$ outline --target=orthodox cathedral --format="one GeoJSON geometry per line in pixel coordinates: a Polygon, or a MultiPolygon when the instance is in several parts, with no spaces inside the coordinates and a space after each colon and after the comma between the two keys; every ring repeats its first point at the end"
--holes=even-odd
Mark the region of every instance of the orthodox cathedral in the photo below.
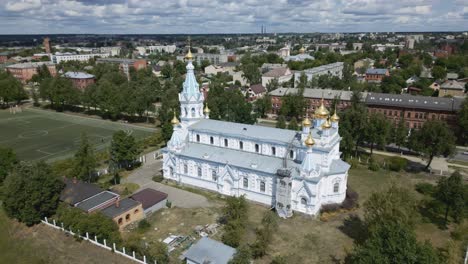
{"type": "Polygon", "coordinates": [[[343,202],[346,194],[348,172],[350,165],[340,159],[339,145],[341,139],[338,133],[339,118],[335,112],[331,117],[323,103],[316,109],[313,123],[306,117],[302,123],[302,131],[297,131],[213,120],[209,118],[210,110],[204,104],[204,96],[200,91],[194,74],[193,57],[190,50],[187,55],[187,72],[182,91],[179,95],[180,107],[180,122],[174,114],[172,124],[174,128],[172,137],[163,151],[163,174],[164,178],[231,196],[245,195],[247,199],[275,208],[281,217],[290,217],[294,211],[316,216],[322,205],[343,202]]]}

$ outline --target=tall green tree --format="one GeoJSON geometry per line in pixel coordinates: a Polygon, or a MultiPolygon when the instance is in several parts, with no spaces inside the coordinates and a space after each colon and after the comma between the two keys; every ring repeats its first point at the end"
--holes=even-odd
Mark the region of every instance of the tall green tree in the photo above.
{"type": "Polygon", "coordinates": [[[27,98],[27,95],[21,83],[9,73],[0,73],[0,102],[1,100],[3,105],[6,105],[13,102],[14,103],[18,103],[22,100],[27,98]]]}
{"type": "Polygon", "coordinates": [[[223,211],[223,217],[225,222],[224,231],[222,238],[223,243],[233,247],[238,247],[241,243],[244,234],[248,219],[247,211],[248,209],[248,205],[246,200],[244,196],[239,197],[227,197],[226,204],[222,211],[223,211]]]}
{"type": "Polygon", "coordinates": [[[455,138],[451,130],[447,127],[447,123],[439,120],[431,120],[424,123],[423,127],[419,130],[413,133],[411,139],[411,145],[412,149],[416,150],[421,152],[428,157],[428,162],[425,169],[427,170],[430,166],[432,161],[435,156],[443,155],[446,156],[450,155],[454,152],[455,148],[455,138]]]}
{"type": "Polygon", "coordinates": [[[286,120],[284,116],[282,115],[278,116],[278,118],[276,124],[276,128],[278,128],[285,129],[286,127],[286,120]]]}
{"type": "Polygon", "coordinates": [[[465,204],[468,198],[465,193],[463,181],[461,174],[456,170],[449,178],[444,177],[439,180],[436,189],[435,195],[434,195],[436,199],[445,205],[445,213],[444,218],[445,224],[447,224],[449,213],[451,212],[453,217],[456,222],[459,222],[464,218],[465,204]]]}
{"type": "Polygon", "coordinates": [[[297,120],[294,116],[290,121],[288,125],[288,129],[291,130],[298,130],[299,128],[297,120]]]}
{"type": "Polygon", "coordinates": [[[367,122],[367,126],[365,130],[366,137],[366,141],[370,144],[370,155],[372,155],[375,144],[380,147],[384,147],[389,137],[391,125],[383,114],[379,113],[373,113],[369,115],[369,119],[367,122]]]}
{"type": "Polygon", "coordinates": [[[112,138],[110,150],[111,161],[116,164],[118,168],[127,168],[131,167],[134,163],[139,153],[139,147],[134,137],[121,130],[114,133],[112,138]]]}
{"type": "Polygon", "coordinates": [[[240,247],[234,255],[232,259],[227,263],[231,264],[251,264],[251,261],[252,257],[250,248],[246,245],[244,245],[240,247]]]}
{"type": "Polygon", "coordinates": [[[458,126],[458,139],[464,144],[468,144],[468,132],[467,134],[468,128],[468,96],[463,102],[460,109],[458,113],[458,118],[457,122],[458,126]]]}
{"type": "Polygon", "coordinates": [[[94,151],[93,146],[89,143],[88,138],[86,133],[82,133],[81,138],[80,144],[79,148],[75,154],[74,159],[73,172],[73,176],[83,181],[90,182],[94,182],[96,179],[95,169],[97,165],[96,159],[94,151]]]}
{"type": "Polygon", "coordinates": [[[267,95],[266,95],[261,98],[257,99],[254,104],[254,108],[258,115],[258,117],[259,117],[263,118],[267,116],[267,112],[268,113],[271,111],[272,107],[271,96],[267,95]]]}
{"type": "Polygon", "coordinates": [[[11,218],[14,218],[28,225],[39,223],[42,218],[52,216],[55,212],[58,205],[60,193],[65,185],[58,176],[53,174],[50,166],[43,162],[33,164],[29,163],[22,163],[11,173],[6,178],[3,185],[2,198],[5,211],[11,218]]]}
{"type": "Polygon", "coordinates": [[[433,67],[432,72],[432,76],[436,79],[444,79],[446,77],[447,73],[446,69],[444,67],[436,65],[436,66],[433,67]]]}
{"type": "Polygon", "coordinates": [[[270,92],[279,88],[280,86],[279,82],[277,78],[274,78],[272,79],[268,82],[266,86],[267,92],[270,92]]]}
{"type": "Polygon", "coordinates": [[[246,79],[250,84],[251,85],[257,84],[261,83],[261,73],[257,65],[253,63],[247,63],[249,64],[242,65],[243,76],[242,77],[246,79]]]}
{"type": "Polygon", "coordinates": [[[406,127],[406,123],[404,119],[405,118],[401,118],[398,124],[396,124],[398,125],[393,127],[392,134],[393,142],[397,145],[399,150],[401,149],[401,146],[405,145],[408,135],[408,128],[406,127]]]}
{"type": "Polygon", "coordinates": [[[16,155],[13,151],[13,149],[0,147],[0,186],[9,173],[11,173],[13,169],[16,165],[18,163],[18,159],[16,155]]]}

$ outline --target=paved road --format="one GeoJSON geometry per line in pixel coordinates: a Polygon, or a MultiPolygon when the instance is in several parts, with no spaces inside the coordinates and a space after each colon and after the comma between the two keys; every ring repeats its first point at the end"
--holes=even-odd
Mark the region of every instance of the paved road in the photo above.
{"type": "Polygon", "coordinates": [[[184,208],[189,208],[204,207],[211,206],[207,198],[201,195],[190,192],[169,186],[159,183],[153,181],[152,178],[161,168],[162,164],[162,160],[157,160],[159,161],[144,164],[139,168],[132,172],[133,173],[123,180],[123,182],[130,182],[138,184],[140,187],[140,189],[146,188],[150,188],[164,192],[168,194],[168,200],[171,201],[173,206],[184,208]]]}

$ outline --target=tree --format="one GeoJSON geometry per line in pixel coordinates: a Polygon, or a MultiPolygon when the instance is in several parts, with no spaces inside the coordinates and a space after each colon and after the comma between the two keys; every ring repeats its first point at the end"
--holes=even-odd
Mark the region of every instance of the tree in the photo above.
{"type": "Polygon", "coordinates": [[[1,103],[6,105],[11,102],[19,102],[23,99],[27,98],[27,95],[21,83],[9,73],[0,73],[0,101],[4,101],[1,103]]]}
{"type": "Polygon", "coordinates": [[[280,85],[278,79],[276,78],[271,79],[268,83],[267,82],[266,88],[268,92],[270,92],[279,88],[280,85]]]}
{"type": "Polygon", "coordinates": [[[250,264],[251,262],[251,258],[252,258],[250,249],[249,248],[247,245],[244,245],[237,249],[237,252],[234,254],[233,259],[232,259],[227,263],[232,264],[250,264]]]}
{"type": "Polygon", "coordinates": [[[134,137],[121,130],[114,133],[112,139],[110,153],[112,162],[116,164],[118,168],[128,168],[132,166],[137,157],[139,153],[139,149],[134,137]]]}
{"type": "Polygon", "coordinates": [[[266,211],[261,221],[262,227],[256,230],[257,237],[255,243],[251,246],[252,252],[253,257],[257,258],[261,257],[265,255],[268,249],[268,247],[271,242],[274,233],[276,228],[278,227],[277,216],[273,211],[266,211]]]}
{"type": "Polygon", "coordinates": [[[372,113],[369,117],[367,124],[366,131],[365,129],[367,143],[371,144],[370,145],[370,155],[374,154],[373,153],[374,145],[376,144],[381,147],[384,147],[389,136],[390,128],[390,124],[384,115],[380,113],[372,113]]]}
{"type": "Polygon", "coordinates": [[[445,213],[444,220],[446,225],[447,223],[449,213],[451,210],[454,219],[456,222],[460,222],[464,214],[464,210],[465,202],[468,197],[465,197],[465,194],[463,182],[461,174],[456,170],[449,178],[444,177],[439,180],[438,183],[435,194],[436,199],[441,202],[445,205],[445,213]]]}
{"type": "Polygon", "coordinates": [[[401,118],[397,126],[394,127],[392,131],[393,137],[393,142],[398,146],[398,150],[402,149],[401,148],[401,146],[405,145],[408,134],[408,129],[406,126],[406,124],[404,118],[401,118]]]}
{"type": "Polygon", "coordinates": [[[277,128],[285,129],[286,127],[286,120],[284,116],[283,115],[279,115],[277,120],[276,127],[277,128]]]}
{"type": "Polygon", "coordinates": [[[5,179],[3,187],[2,198],[5,211],[11,218],[15,218],[29,226],[38,223],[42,218],[52,216],[55,212],[58,205],[60,193],[64,186],[64,184],[57,176],[52,173],[50,166],[43,162],[33,164],[29,163],[22,163],[10,174],[5,179]]]}
{"type": "Polygon", "coordinates": [[[446,76],[447,72],[445,68],[437,65],[433,67],[432,72],[432,76],[436,79],[444,79],[446,76]]]}
{"type": "Polygon", "coordinates": [[[430,166],[433,159],[436,156],[442,155],[447,156],[453,153],[455,149],[455,139],[453,135],[452,131],[447,128],[447,124],[445,122],[438,120],[432,120],[425,122],[422,128],[412,134],[411,143],[411,147],[415,150],[420,151],[428,157],[428,163],[425,168],[427,170],[430,166]]]}
{"type": "Polygon", "coordinates": [[[293,117],[290,121],[288,125],[288,129],[291,130],[298,130],[299,128],[296,117],[293,117]]]}
{"type": "Polygon", "coordinates": [[[260,70],[259,70],[257,65],[253,63],[248,63],[250,64],[243,65],[242,68],[243,73],[242,77],[246,79],[251,85],[261,83],[261,75],[260,70]]]}
{"type": "Polygon", "coordinates": [[[240,245],[242,237],[244,233],[247,222],[247,212],[248,206],[245,197],[241,196],[242,197],[228,197],[226,200],[226,205],[223,209],[223,221],[226,223],[224,229],[224,233],[222,237],[222,242],[233,247],[237,247],[240,245]]]}
{"type": "Polygon", "coordinates": [[[468,131],[468,96],[463,102],[458,113],[458,120],[457,125],[458,123],[458,129],[459,139],[462,143],[467,144],[468,142],[468,133],[465,132],[468,131]]]}
{"type": "Polygon", "coordinates": [[[0,187],[4,180],[13,169],[18,162],[17,156],[16,155],[11,148],[4,148],[0,147],[0,187]]]}
{"type": "Polygon", "coordinates": [[[95,176],[96,158],[94,152],[93,146],[88,142],[88,138],[86,133],[82,133],[81,138],[80,144],[79,148],[75,154],[74,159],[73,176],[83,181],[92,182],[96,180],[95,176]]]}
{"type": "Polygon", "coordinates": [[[263,118],[266,117],[267,113],[271,111],[272,107],[271,97],[268,95],[266,95],[261,98],[257,99],[254,104],[255,105],[255,109],[259,117],[263,118]]]}
{"type": "Polygon", "coordinates": [[[425,264],[433,264],[442,263],[429,242],[421,243],[417,241],[416,236],[413,230],[407,226],[399,224],[395,222],[391,222],[384,225],[378,225],[371,233],[369,238],[361,245],[357,245],[348,257],[350,263],[364,264],[369,263],[397,264],[402,263],[425,264]]]}

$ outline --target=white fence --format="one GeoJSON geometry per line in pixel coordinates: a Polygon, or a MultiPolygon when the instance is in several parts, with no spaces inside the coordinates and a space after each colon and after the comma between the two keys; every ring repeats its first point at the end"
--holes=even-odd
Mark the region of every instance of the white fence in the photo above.
{"type": "MultiPolygon", "coordinates": [[[[70,229],[71,230],[66,230],[62,222],[60,226],[55,222],[57,221],[53,220],[50,223],[49,220],[46,216],[41,222],[49,226],[62,231],[73,236],[76,236],[81,238],[95,245],[108,250],[127,258],[139,263],[145,264],[148,263],[145,256],[144,255],[142,260],[141,260],[137,258],[134,251],[133,251],[131,255],[128,255],[125,249],[125,247],[122,248],[122,251],[120,251],[116,248],[116,244],[112,242],[112,247],[109,246],[111,245],[107,245],[107,241],[104,239],[102,244],[99,242],[96,236],[94,236],[94,239],[89,237],[89,236],[88,232],[84,233],[87,235],[83,236],[75,233],[70,229]]],[[[156,264],[156,260],[154,263],[156,264]]]]}

